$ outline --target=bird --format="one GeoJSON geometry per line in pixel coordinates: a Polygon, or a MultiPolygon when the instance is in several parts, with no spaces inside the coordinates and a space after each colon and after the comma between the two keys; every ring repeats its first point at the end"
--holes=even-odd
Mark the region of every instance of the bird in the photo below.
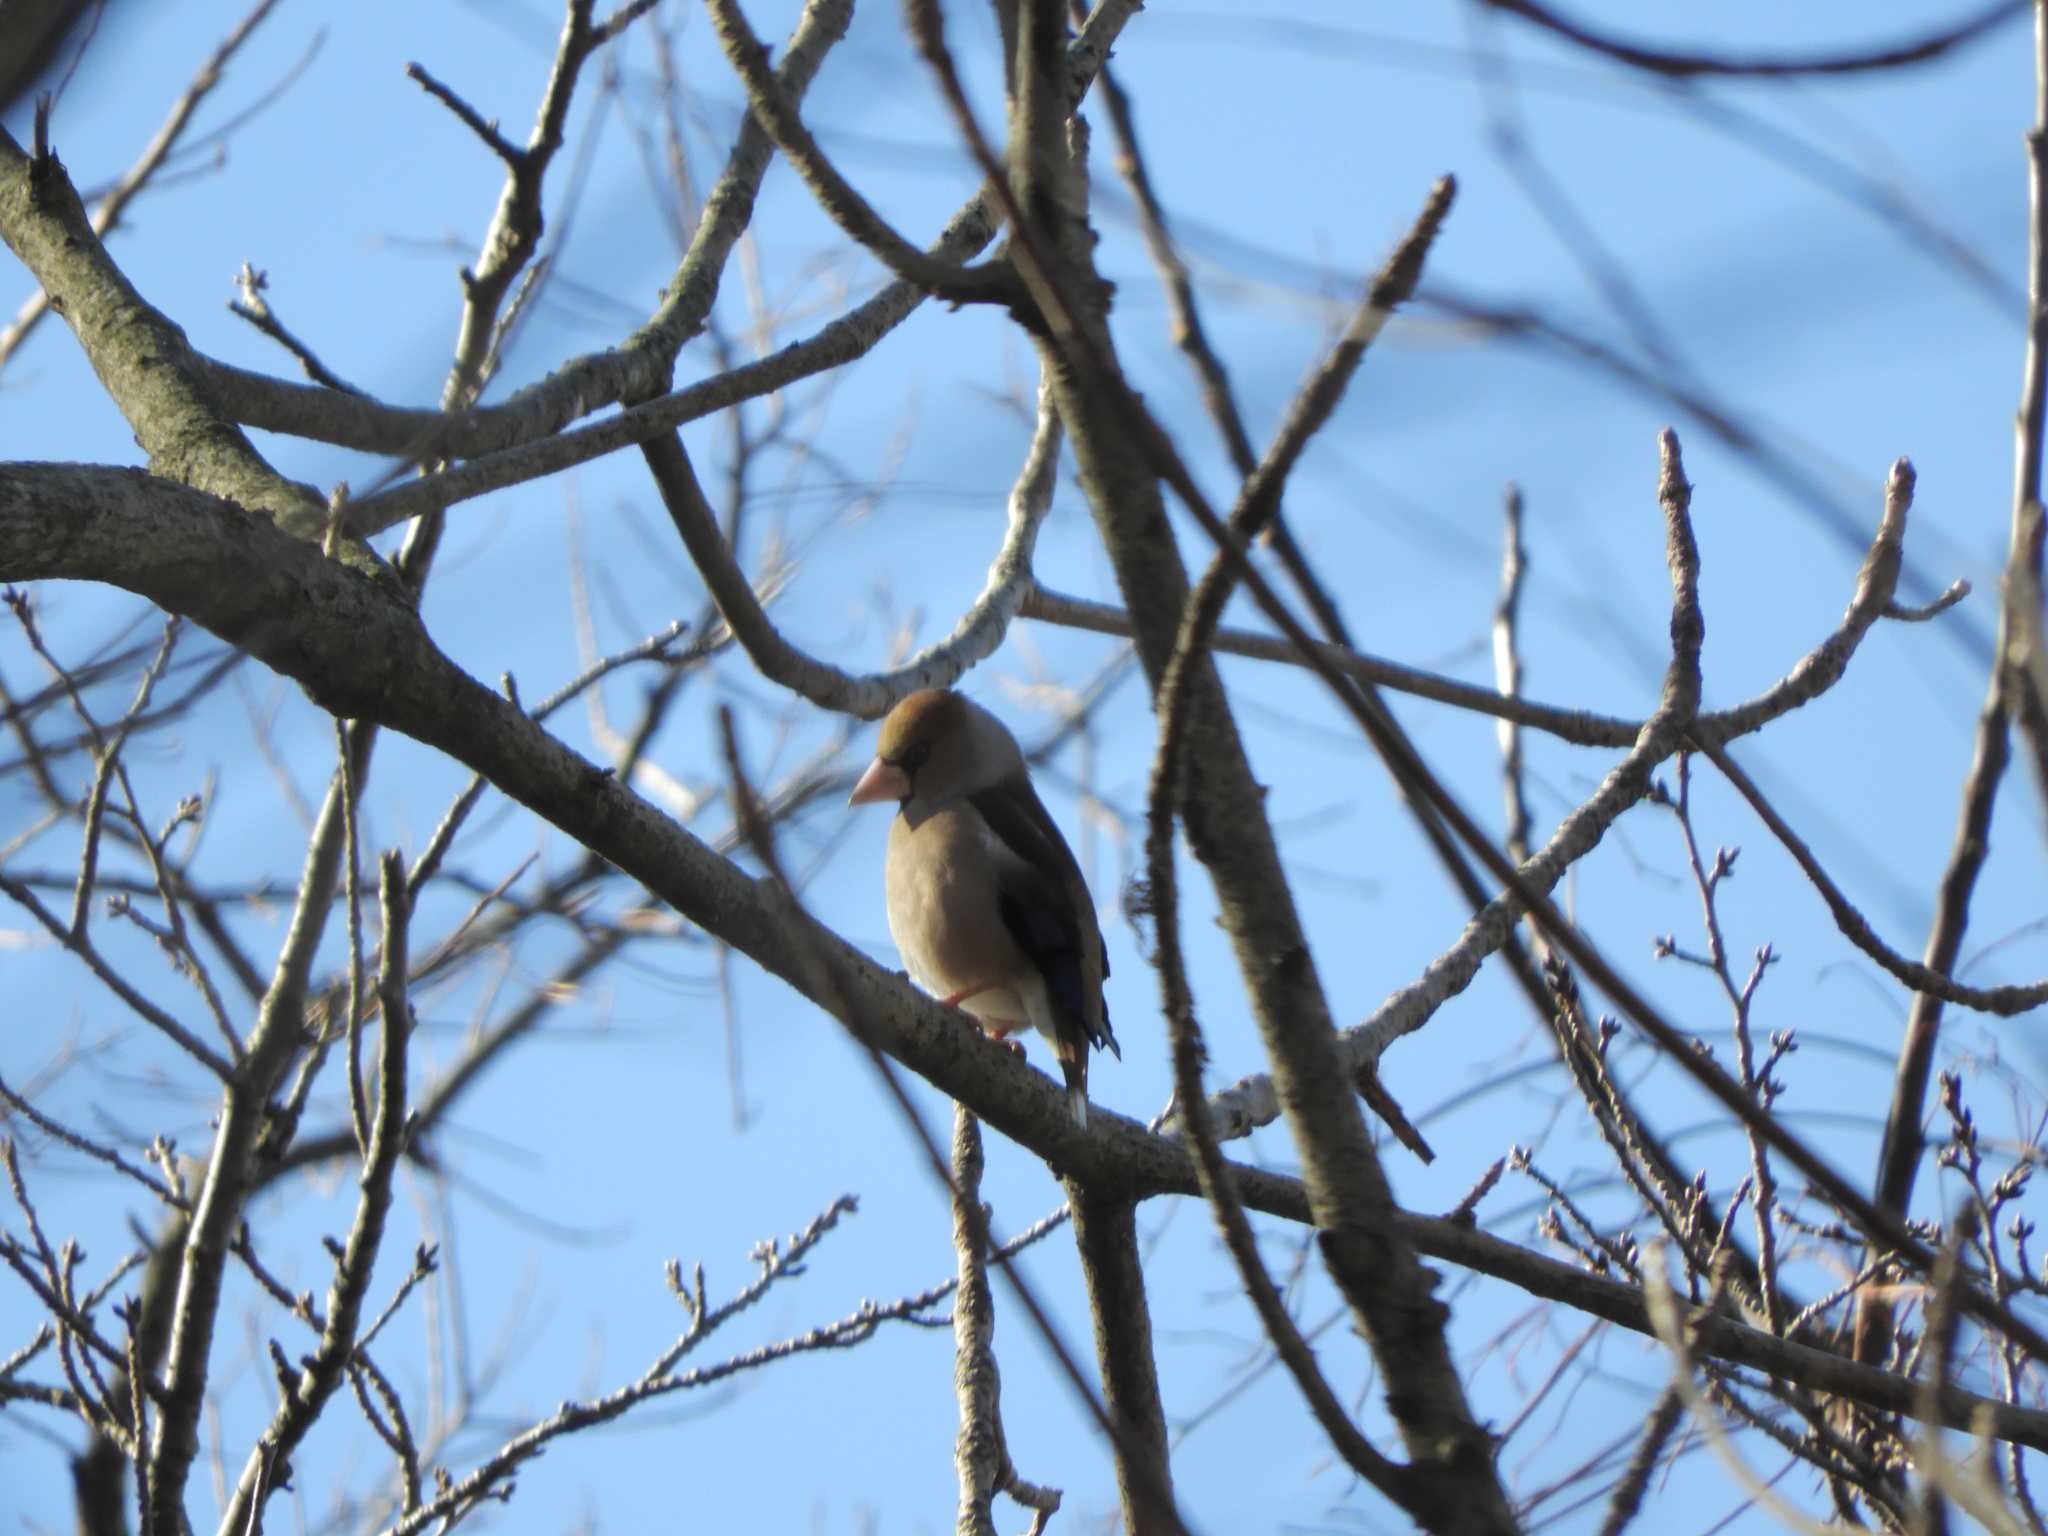
{"type": "Polygon", "coordinates": [[[903,698],[882,721],[875,757],[854,785],[849,806],[894,801],[900,808],[890,827],[884,881],[889,930],[912,979],[926,991],[970,1015],[990,1036],[1022,1051],[1008,1036],[1028,1025],[1046,1038],[1062,1070],[1072,1119],[1086,1128],[1089,1049],[1107,1049],[1120,1058],[1103,993],[1110,966],[1091,897],[1074,855],[1031,784],[1022,752],[1008,729],[993,715],[955,690],[922,690],[903,698]]]}

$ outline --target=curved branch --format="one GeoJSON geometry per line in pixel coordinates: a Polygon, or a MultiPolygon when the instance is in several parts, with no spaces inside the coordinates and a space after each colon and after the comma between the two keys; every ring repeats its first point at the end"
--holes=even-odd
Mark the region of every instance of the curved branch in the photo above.
{"type": "Polygon", "coordinates": [[[1521,18],[1592,53],[1668,78],[1722,77],[1784,79],[1883,72],[1930,61],[1981,36],[2022,9],[2027,0],[1997,0],[1960,23],[1912,41],[1867,51],[1792,57],[1739,58],[1653,49],[1590,30],[1534,0],[1481,0],[1486,6],[1521,18]]]}
{"type": "Polygon", "coordinates": [[[1841,892],[1797,833],[1779,816],[1754,781],[1720,746],[1709,746],[1702,749],[1783,846],[1821,896],[1843,935],[1908,988],[1948,1003],[2009,1017],[2048,1004],[2048,980],[2030,985],[1977,988],[1954,981],[1945,972],[1907,959],[1884,943],[1853,904],[1841,892]]]}
{"type": "Polygon", "coordinates": [[[970,270],[925,253],[896,231],[832,165],[775,79],[764,50],[734,0],[706,0],[716,37],[746,90],[754,119],[796,171],[822,209],[850,239],[880,260],[897,278],[931,294],[957,302],[1010,297],[1015,284],[994,267],[970,270]]]}
{"type": "Polygon", "coordinates": [[[1048,392],[1041,386],[1037,425],[1010,499],[1008,527],[981,592],[948,636],[888,672],[855,675],[809,655],[787,641],[772,623],[725,540],[679,438],[672,435],[642,445],[664,503],[728,627],[762,675],[824,708],[873,719],[916,689],[947,686],[996,649],[1031,585],[1030,565],[1036,537],[1054,490],[1061,432],[1048,392]]]}

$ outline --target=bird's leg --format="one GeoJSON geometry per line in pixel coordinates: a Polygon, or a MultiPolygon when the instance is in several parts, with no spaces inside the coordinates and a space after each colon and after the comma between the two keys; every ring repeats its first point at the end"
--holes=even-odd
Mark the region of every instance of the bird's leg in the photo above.
{"type": "Polygon", "coordinates": [[[985,1021],[982,1026],[985,1032],[990,1039],[1021,1057],[1026,1054],[1022,1040],[1012,1038],[1013,1034],[1025,1027],[1023,1021],[985,1021]]]}
{"type": "MultiPolygon", "coordinates": [[[[1025,1021],[1009,1021],[976,1019],[977,1023],[989,1038],[1020,1056],[1026,1054],[1022,1041],[1009,1038],[1013,1033],[1025,1027],[1025,1021]]],[[[981,984],[958,991],[941,1000],[946,1007],[959,1008],[968,1000],[992,989],[991,984],[981,984]]]]}

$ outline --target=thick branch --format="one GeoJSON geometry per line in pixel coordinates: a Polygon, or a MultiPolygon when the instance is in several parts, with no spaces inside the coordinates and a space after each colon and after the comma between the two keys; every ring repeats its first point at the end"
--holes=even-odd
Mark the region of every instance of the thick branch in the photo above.
{"type": "Polygon", "coordinates": [[[206,367],[178,327],[148,304],[106,253],[62,167],[53,160],[34,163],[10,135],[0,129],[0,237],[41,283],[76,335],[104,389],[128,421],[156,473],[257,510],[299,537],[316,537],[325,525],[325,501],[309,487],[286,480],[269,467],[239,428],[216,413],[206,390],[206,367]]]}
{"type": "MultiPolygon", "coordinates": [[[[134,164],[107,191],[91,215],[91,227],[102,240],[117,228],[128,206],[147,188],[179,144],[199,108],[225,76],[228,63],[275,8],[277,0],[259,0],[204,62],[134,164]]],[[[4,366],[50,309],[51,293],[39,288],[0,332],[0,368],[4,366]]],[[[8,17],[11,26],[26,26],[17,7],[8,17]]]]}
{"type": "Polygon", "coordinates": [[[1135,1205],[1124,1195],[1105,1195],[1077,1180],[1068,1180],[1067,1191],[1087,1291],[1106,1408],[1114,1430],[1113,1443],[1125,1530],[1136,1536],[1186,1530],[1173,1504],[1166,1429],[1153,1348],[1150,1316],[1135,1227],[1135,1205]]]}

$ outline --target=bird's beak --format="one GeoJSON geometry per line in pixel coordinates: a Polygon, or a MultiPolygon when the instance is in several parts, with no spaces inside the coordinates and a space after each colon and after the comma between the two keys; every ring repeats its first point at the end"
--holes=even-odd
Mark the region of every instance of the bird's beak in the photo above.
{"type": "Polygon", "coordinates": [[[911,788],[908,776],[899,768],[877,757],[870,764],[857,782],[848,800],[848,805],[859,805],[885,801],[900,802],[910,794],[911,788]]]}

